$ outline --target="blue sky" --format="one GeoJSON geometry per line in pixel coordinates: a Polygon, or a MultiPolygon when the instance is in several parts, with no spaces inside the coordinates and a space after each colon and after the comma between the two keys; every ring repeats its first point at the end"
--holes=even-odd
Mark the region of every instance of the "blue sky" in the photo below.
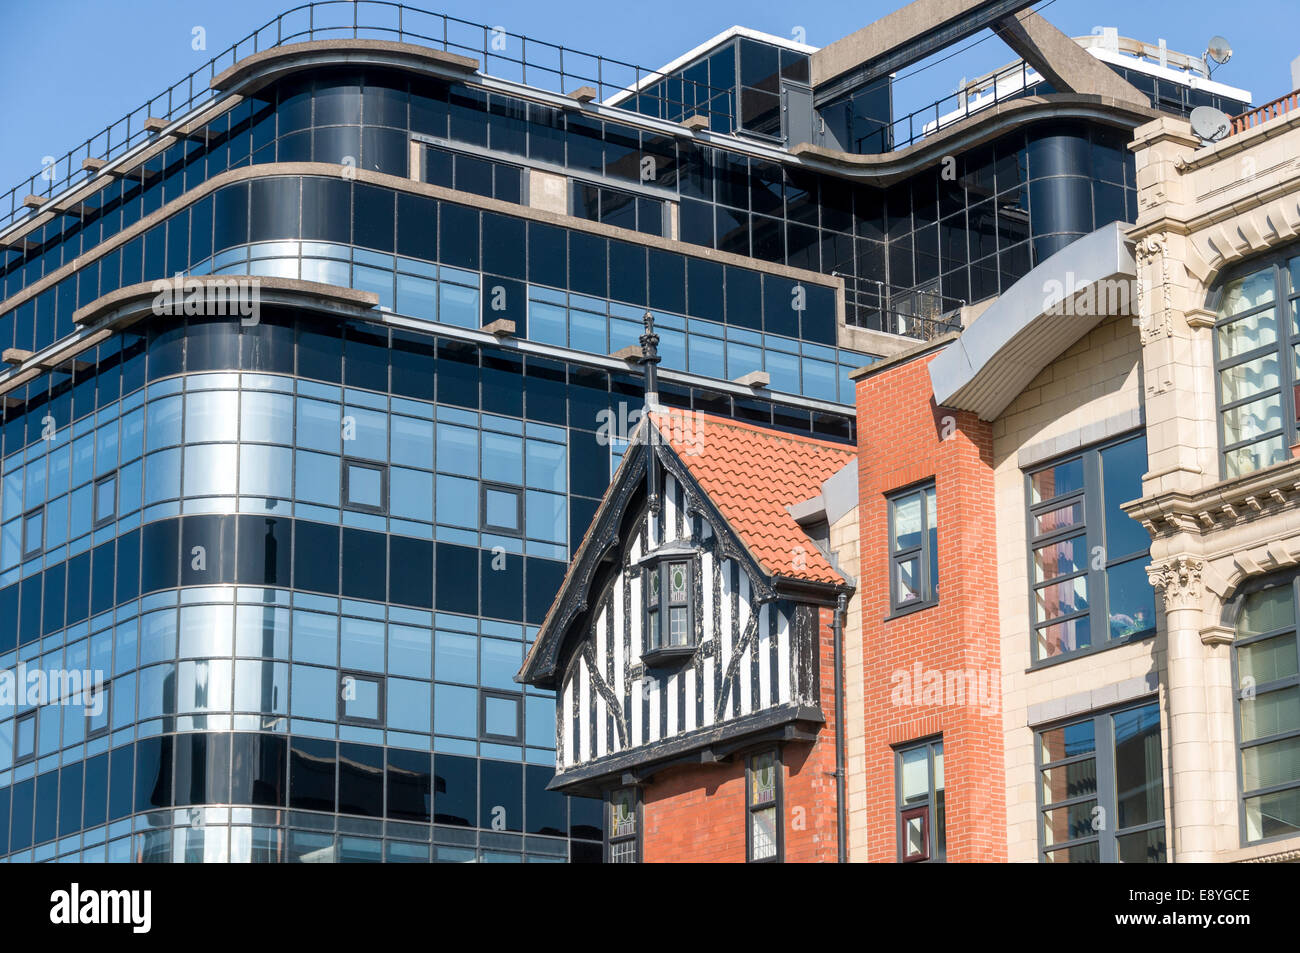
{"type": "MultiPolygon", "coordinates": [[[[61,155],[157,94],[221,50],[293,5],[293,0],[127,0],[6,0],[0,42],[0,80],[9,91],[0,108],[0,192],[39,170],[43,155],[61,155]],[[194,27],[205,30],[207,51],[192,49],[194,27]]],[[[808,3],[768,0],[656,0],[652,3],[599,0],[487,0],[411,0],[412,5],[654,69],[734,23],[789,37],[800,27],[811,45],[825,45],[902,5],[904,0],[836,0],[808,3]]],[[[1163,36],[1171,49],[1200,54],[1211,34],[1222,33],[1233,43],[1234,57],[1214,78],[1249,90],[1258,104],[1290,91],[1289,62],[1300,53],[1294,0],[1179,0],[1141,4],[1126,0],[1051,0],[1037,8],[1068,35],[1086,35],[1099,26],[1117,26],[1121,34],[1152,42],[1163,36]]],[[[918,106],[949,94],[964,76],[978,76],[1014,59],[1001,42],[985,33],[985,39],[948,59],[908,75],[898,94],[918,106]]]]}

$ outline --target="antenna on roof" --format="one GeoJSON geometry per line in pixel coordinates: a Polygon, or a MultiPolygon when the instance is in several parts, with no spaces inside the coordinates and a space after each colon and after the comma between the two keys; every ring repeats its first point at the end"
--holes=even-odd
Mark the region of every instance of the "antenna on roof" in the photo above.
{"type": "Polygon", "coordinates": [[[1222,35],[1215,35],[1210,40],[1206,50],[1203,54],[1202,59],[1206,67],[1206,75],[1210,76],[1211,71],[1208,60],[1212,60],[1219,65],[1225,64],[1230,60],[1233,51],[1228,41],[1222,35]]]}
{"type": "Polygon", "coordinates": [[[1227,136],[1231,130],[1231,120],[1225,113],[1211,106],[1200,106],[1193,109],[1189,117],[1193,133],[1204,143],[1216,142],[1227,136]]]}

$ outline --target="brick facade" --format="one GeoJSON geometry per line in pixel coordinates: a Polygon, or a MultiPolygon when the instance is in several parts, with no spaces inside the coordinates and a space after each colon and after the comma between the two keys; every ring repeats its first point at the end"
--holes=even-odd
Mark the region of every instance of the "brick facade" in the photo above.
{"type": "Polygon", "coordinates": [[[942,734],[944,743],[947,860],[954,862],[1006,860],[1001,704],[997,563],[991,426],[968,412],[951,412],[935,406],[928,371],[932,352],[884,368],[858,381],[860,566],[858,594],[862,623],[863,711],[846,715],[862,717],[865,725],[866,857],[855,851],[854,861],[893,862],[896,858],[895,746],[942,734]],[[938,523],[939,598],[937,605],[890,619],[887,494],[929,479],[935,480],[938,523]],[[961,677],[972,690],[963,701],[952,692],[940,701],[918,692],[899,701],[915,672],[940,672],[946,682],[961,677]],[[991,704],[980,703],[979,678],[985,679],[991,704]]]}
{"type": "MultiPolygon", "coordinates": [[[[746,862],[745,756],[741,754],[723,764],[673,768],[658,773],[643,787],[643,862],[666,862],[746,862]]],[[[784,810],[784,861],[789,862],[835,862],[837,857],[836,816],[833,637],[831,609],[820,610],[819,630],[821,707],[826,719],[813,743],[787,743],[782,750],[782,802],[784,810]]]]}

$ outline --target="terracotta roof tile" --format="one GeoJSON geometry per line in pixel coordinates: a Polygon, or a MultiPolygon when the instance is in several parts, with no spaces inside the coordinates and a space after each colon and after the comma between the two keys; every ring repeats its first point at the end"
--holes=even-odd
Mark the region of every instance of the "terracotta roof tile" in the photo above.
{"type": "Polygon", "coordinates": [[[854,448],[699,413],[667,411],[651,414],[653,423],[761,566],[770,574],[823,583],[839,583],[844,581],[786,509],[819,494],[824,481],[854,460],[854,448]]]}

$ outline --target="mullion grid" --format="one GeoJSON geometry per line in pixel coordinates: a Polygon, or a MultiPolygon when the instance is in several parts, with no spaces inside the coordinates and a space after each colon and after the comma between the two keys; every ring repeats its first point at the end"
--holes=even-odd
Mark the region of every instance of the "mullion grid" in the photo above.
{"type": "Polygon", "coordinates": [[[1037,473],[1068,463],[1072,459],[1080,459],[1083,470],[1083,486],[1072,493],[1056,496],[1029,506],[1030,531],[1029,566],[1033,569],[1036,552],[1056,544],[1076,539],[1084,546],[1083,568],[1067,574],[1045,578],[1043,582],[1031,583],[1031,617],[1034,630],[1034,662],[1080,651],[1080,647],[1050,655],[1039,656],[1037,648],[1041,632],[1052,627],[1084,619],[1089,620],[1089,647],[1093,646],[1095,631],[1094,607],[1097,603],[1098,582],[1092,569],[1090,538],[1105,523],[1100,514],[1094,514],[1095,502],[1100,493],[1088,494],[1089,487],[1099,485],[1099,457],[1094,453],[1056,461],[1027,474],[1027,495],[1032,492],[1032,477],[1037,473]],[[1079,578],[1086,580],[1084,597],[1087,608],[1041,620],[1036,617],[1038,593],[1079,578]],[[1075,505],[1079,506],[1081,520],[1059,529],[1036,534],[1036,519],[1044,513],[1075,505]]]}
{"type": "MultiPolygon", "coordinates": [[[[1095,842],[1098,846],[1098,859],[1102,864],[1119,862],[1119,841],[1125,836],[1163,828],[1165,824],[1164,812],[1155,820],[1122,828],[1117,827],[1119,794],[1117,781],[1115,720],[1118,715],[1154,704],[1154,699],[1148,699],[1137,704],[1107,711],[1084,718],[1035,729],[1036,798],[1038,809],[1038,837],[1040,862],[1048,862],[1050,854],[1095,842]],[[1091,795],[1082,795],[1057,802],[1044,802],[1044,771],[1096,758],[1096,791],[1091,795]],[[1048,845],[1046,841],[1047,811],[1086,802],[1095,799],[1099,811],[1094,815],[1093,834],[1061,841],[1048,845]],[[1048,731],[1088,722],[1093,723],[1093,751],[1048,762],[1042,762],[1042,738],[1048,731]]],[[[1162,801],[1164,777],[1163,736],[1162,732],[1160,750],[1162,801]]]]}
{"type": "MultiPolygon", "coordinates": [[[[39,751],[38,712],[33,710],[28,717],[32,720],[33,743],[33,753],[32,757],[23,761],[24,764],[38,761],[40,757],[39,751]]],[[[188,428],[184,411],[182,410],[180,425],[182,436],[179,443],[175,446],[182,448],[189,446],[196,446],[208,443],[212,443],[214,441],[204,441],[200,443],[191,444],[186,442],[184,435],[188,428]]],[[[381,689],[381,711],[383,707],[382,702],[383,694],[383,684],[386,679],[384,675],[373,676],[371,675],[366,675],[367,678],[372,678],[380,683],[381,689]]],[[[92,477],[89,482],[83,485],[89,486],[93,486],[103,477],[95,477],[93,473],[99,469],[97,465],[92,465],[92,477]]],[[[105,725],[103,728],[96,732],[96,736],[107,735],[110,725],[105,725]]],[[[115,441],[114,450],[115,456],[121,453],[121,440],[115,441]]],[[[241,406],[244,392],[241,388],[238,392],[237,407],[241,406]]],[[[341,712],[337,720],[337,724],[346,724],[348,721],[341,712]]],[[[481,762],[484,756],[481,754],[475,757],[475,760],[481,762]]],[[[294,446],[297,446],[296,435],[296,424],[293,432],[295,435],[294,446]]],[[[140,670],[133,666],[131,672],[132,675],[140,670]]],[[[15,730],[17,725],[21,718],[14,719],[15,730]]],[[[144,452],[146,457],[148,452],[146,442],[144,452]]],[[[386,750],[390,746],[386,745],[378,746],[386,750]]],[[[107,691],[110,683],[106,683],[104,690],[107,691]]],[[[93,435],[95,430],[91,429],[88,433],[93,435]]],[[[285,663],[293,666],[291,660],[285,663]]],[[[183,473],[183,462],[180,464],[183,473]]],[[[183,391],[179,393],[183,395],[187,392],[183,391]]],[[[232,664],[232,678],[234,667],[232,664]]],[[[480,673],[480,682],[483,679],[480,673]]],[[[522,710],[519,717],[522,719],[522,710]]],[[[116,581],[116,568],[114,577],[116,581]]],[[[391,441],[391,429],[389,436],[391,441]]],[[[128,730],[134,730],[134,726],[128,730]]],[[[571,838],[565,837],[566,841],[571,838]]],[[[236,411],[238,417],[240,412],[236,411]]],[[[146,419],[146,430],[147,428],[147,417],[146,419]]],[[[41,508],[43,511],[44,503],[41,508]]],[[[436,453],[436,444],[435,446],[435,455],[436,453]]],[[[182,403],[182,408],[185,406],[182,403]]],[[[115,470],[109,472],[116,472],[115,470]]],[[[142,457],[138,459],[144,459],[142,457]]],[[[566,481],[567,483],[567,474],[566,481]]],[[[183,487],[183,478],[182,485],[183,487]]]]}
{"type": "MultiPolygon", "coordinates": [[[[1039,815],[1040,824],[1039,839],[1043,855],[1099,841],[1099,834],[1095,831],[1089,836],[1068,838],[1048,845],[1046,841],[1047,819],[1048,812],[1094,802],[1100,806],[1103,789],[1102,772],[1102,755],[1096,744],[1096,734],[1094,731],[1094,749],[1088,752],[1039,765],[1037,778],[1038,796],[1040,804],[1039,815]],[[1078,795],[1051,802],[1044,802],[1044,776],[1047,771],[1084,763],[1092,760],[1095,766],[1096,786],[1092,792],[1078,795]]],[[[1041,743],[1036,743],[1036,758],[1041,758],[1041,743]]],[[[1037,741],[1041,742],[1041,732],[1037,741]]]]}
{"type": "Polygon", "coordinates": [[[1112,643],[1110,635],[1109,604],[1109,570],[1145,556],[1148,551],[1110,555],[1106,536],[1105,489],[1101,458],[1102,452],[1137,438],[1129,434],[1090,447],[1075,456],[1053,460],[1026,473],[1026,501],[1028,505],[1028,564],[1032,569],[1035,551],[1051,542],[1060,542],[1083,530],[1085,550],[1084,568],[1074,573],[1031,585],[1030,603],[1033,632],[1031,639],[1031,659],[1034,664],[1075,656],[1123,642],[1122,638],[1112,643]],[[1039,622],[1036,617],[1036,593],[1045,588],[1082,577],[1087,579],[1087,609],[1039,622]],[[1082,460],[1083,485],[1080,490],[1032,504],[1032,476],[1069,462],[1074,459],[1082,460]],[[1089,625],[1089,646],[1039,656],[1039,632],[1052,626],[1087,618],[1089,625]],[[1040,535],[1035,532],[1035,519],[1041,513],[1056,509],[1074,502],[1081,503],[1082,523],[1040,535]],[[1099,550],[1103,558],[1099,568],[1095,556],[1099,550]]]}
{"type": "MultiPolygon", "coordinates": [[[[1042,763],[1042,738],[1048,729],[1041,729],[1035,732],[1036,792],[1038,803],[1038,840],[1040,847],[1040,862],[1047,862],[1052,854],[1092,843],[1098,844],[1098,858],[1101,863],[1115,863],[1118,857],[1117,836],[1108,819],[1117,813],[1114,757],[1115,747],[1113,716],[1108,714],[1081,720],[1093,722],[1094,728],[1092,752],[1052,762],[1042,763]],[[1044,804],[1043,777],[1045,770],[1083,761],[1089,758],[1096,759],[1096,789],[1092,795],[1044,804]],[[1095,799],[1093,833],[1087,836],[1046,844],[1047,810],[1095,799]]],[[[1077,720],[1058,727],[1081,723],[1077,720]]]]}
{"type": "MultiPolygon", "coordinates": [[[[1242,702],[1300,685],[1300,673],[1244,688],[1242,684],[1239,667],[1239,650],[1243,647],[1290,634],[1294,641],[1298,636],[1295,626],[1286,626],[1234,640],[1233,663],[1235,716],[1234,729],[1238,747],[1239,795],[1240,821],[1243,841],[1246,837],[1246,801],[1250,798],[1266,796],[1300,787],[1300,778],[1252,789],[1245,789],[1245,759],[1247,750],[1300,736],[1300,728],[1262,735],[1247,741],[1242,732],[1242,702]]],[[[1299,576],[1286,587],[1290,590],[1293,608],[1297,602],[1297,589],[1300,585],[1299,576]]],[[[1290,835],[1284,834],[1252,841],[1256,843],[1290,835]]]]}
{"type": "Polygon", "coordinates": [[[1264,443],[1281,436],[1288,446],[1297,442],[1297,417],[1300,413],[1295,397],[1297,378],[1295,347],[1300,343],[1300,338],[1293,328],[1293,318],[1300,303],[1300,293],[1288,288],[1287,269],[1283,267],[1286,258],[1278,257],[1268,267],[1272,274],[1274,298],[1258,306],[1216,319],[1214,342],[1215,398],[1217,407],[1216,426],[1220,449],[1221,476],[1227,474],[1228,460],[1233,453],[1248,447],[1264,443]],[[1275,353],[1278,361],[1278,385],[1232,401],[1223,401],[1223,374],[1230,369],[1264,358],[1275,353]],[[1219,331],[1224,327],[1265,313],[1273,309],[1276,332],[1276,340],[1238,355],[1226,358],[1221,355],[1219,331]],[[1226,421],[1228,412],[1277,395],[1281,414],[1281,426],[1227,444],[1226,421]]]}

